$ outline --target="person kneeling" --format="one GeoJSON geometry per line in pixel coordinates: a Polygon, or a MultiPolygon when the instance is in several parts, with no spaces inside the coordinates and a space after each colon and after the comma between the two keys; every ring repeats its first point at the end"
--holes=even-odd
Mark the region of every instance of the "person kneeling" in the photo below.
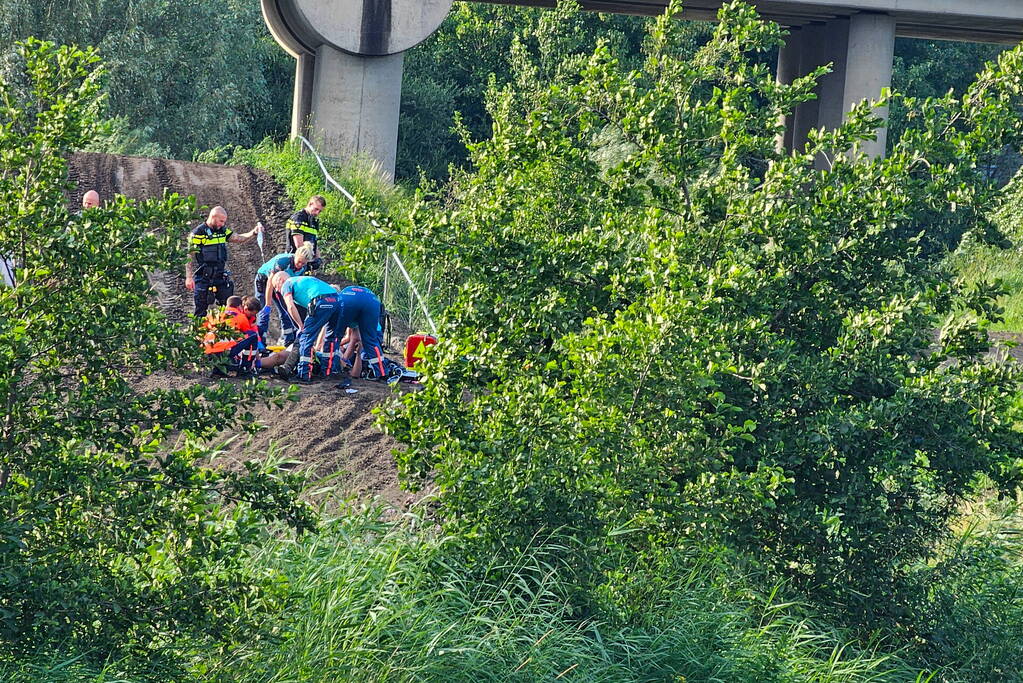
{"type": "Polygon", "coordinates": [[[288,277],[287,273],[277,272],[270,279],[272,289],[282,297],[288,312],[298,329],[297,342],[288,362],[281,367],[287,374],[294,370],[296,379],[308,383],[312,378],[313,350],[322,329],[326,328],[323,344],[332,349],[336,348],[339,338],[341,310],[340,295],[331,285],[312,276],[288,277]],[[299,305],[309,313],[303,320],[299,313],[299,305]]]}
{"type": "MultiPolygon", "coordinates": [[[[204,354],[227,359],[227,367],[244,376],[256,375],[259,371],[261,339],[255,321],[261,307],[259,300],[254,297],[231,296],[227,299],[225,310],[216,318],[205,323],[208,330],[203,340],[204,354]]],[[[221,362],[213,371],[213,376],[226,376],[221,362]]]]}

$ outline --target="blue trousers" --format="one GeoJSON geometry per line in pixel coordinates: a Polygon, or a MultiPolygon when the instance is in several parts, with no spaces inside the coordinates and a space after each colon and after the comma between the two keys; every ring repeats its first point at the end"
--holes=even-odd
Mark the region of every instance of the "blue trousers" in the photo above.
{"type": "Polygon", "coordinates": [[[209,304],[210,290],[215,288],[214,297],[217,303],[222,306],[234,292],[234,286],[229,276],[222,274],[209,279],[197,273],[194,278],[195,287],[194,292],[194,317],[204,317],[208,310],[209,304]]]}
{"type": "Polygon", "coordinates": [[[329,346],[339,341],[338,333],[340,329],[341,305],[338,294],[326,294],[316,297],[311,301],[302,331],[298,334],[299,360],[297,367],[297,375],[300,379],[307,380],[311,378],[312,362],[312,348],[321,330],[326,326],[325,344],[329,346]]]}
{"type": "MultiPolygon", "coordinates": [[[[265,297],[265,289],[267,282],[266,276],[257,273],[254,282],[254,295],[259,301],[262,309],[257,317],[256,323],[262,338],[266,339],[271,312],[263,312],[267,304],[265,297]]],[[[286,346],[294,343],[296,336],[295,324],[292,320],[281,297],[274,292],[272,304],[279,314],[281,322],[282,335],[286,346]]],[[[301,316],[303,309],[299,307],[301,316]]]]}
{"type": "Polygon", "coordinates": [[[373,292],[366,288],[357,286],[348,286],[340,293],[341,305],[340,328],[359,327],[362,343],[362,356],[364,363],[374,366],[381,378],[387,375],[383,363],[384,356],[381,345],[379,331],[381,305],[379,300],[373,292]]]}
{"type": "Polygon", "coordinates": [[[258,351],[260,339],[260,335],[249,332],[246,337],[235,344],[232,348],[228,350],[228,357],[232,365],[252,371],[258,369],[260,359],[258,351]]]}

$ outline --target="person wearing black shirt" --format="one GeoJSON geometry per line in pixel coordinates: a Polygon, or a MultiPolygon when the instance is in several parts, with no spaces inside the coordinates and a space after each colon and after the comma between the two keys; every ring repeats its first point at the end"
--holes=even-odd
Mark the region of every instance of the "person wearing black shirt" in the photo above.
{"type": "Polygon", "coordinates": [[[305,208],[292,215],[286,223],[286,231],[288,243],[287,248],[288,253],[293,253],[306,242],[312,243],[315,255],[319,257],[318,245],[319,215],[326,205],[326,199],[318,194],[309,199],[305,208]]]}
{"type": "Polygon", "coordinates": [[[191,258],[186,262],[185,273],[185,285],[187,289],[194,292],[194,316],[203,317],[208,310],[210,289],[214,291],[216,301],[222,306],[233,293],[234,286],[226,269],[227,259],[227,243],[245,243],[251,241],[262,229],[260,222],[250,231],[243,234],[235,234],[230,228],[226,227],[227,213],[223,207],[217,206],[210,211],[208,219],[191,231],[189,238],[191,258]]]}

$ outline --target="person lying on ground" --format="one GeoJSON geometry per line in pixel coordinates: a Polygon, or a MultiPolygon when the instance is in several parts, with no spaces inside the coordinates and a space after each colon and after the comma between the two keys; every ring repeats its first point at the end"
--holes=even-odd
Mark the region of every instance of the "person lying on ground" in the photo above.
{"type": "Polygon", "coordinates": [[[253,240],[263,229],[260,222],[250,231],[243,234],[237,234],[227,227],[227,212],[222,206],[215,206],[210,212],[206,221],[198,225],[189,235],[190,257],[185,266],[185,285],[188,290],[194,292],[194,316],[198,318],[205,316],[209,306],[209,299],[211,290],[217,302],[222,306],[233,293],[234,285],[226,269],[228,257],[226,243],[242,244],[253,240]]]}
{"type": "Polygon", "coordinates": [[[360,377],[362,370],[362,358],[359,352],[361,349],[361,343],[357,328],[349,328],[345,329],[345,333],[340,342],[341,358],[343,363],[349,368],[350,374],[354,377],[360,377]]]}
{"type": "Polygon", "coordinates": [[[268,352],[261,352],[267,355],[261,355],[260,361],[260,370],[265,371],[271,370],[277,367],[282,366],[286,363],[291,354],[291,346],[283,350],[268,352]]]}
{"type": "MultiPolygon", "coordinates": [[[[261,340],[255,320],[261,308],[258,299],[251,297],[242,298],[235,295],[228,297],[225,310],[216,318],[205,323],[208,330],[203,339],[204,354],[226,356],[229,367],[237,370],[242,374],[256,374],[260,366],[260,353],[261,340]]],[[[223,375],[222,371],[218,372],[219,368],[214,370],[214,375],[223,375]]]]}
{"type": "Polygon", "coordinates": [[[260,300],[261,310],[256,323],[265,339],[271,315],[272,306],[277,308],[281,321],[281,327],[284,344],[289,345],[295,341],[295,327],[280,298],[274,292],[269,282],[270,276],[277,272],[287,273],[289,277],[305,275],[310,273],[315,259],[314,251],[311,244],[305,244],[292,253],[278,254],[259,267],[254,280],[254,295],[260,300]]]}
{"type": "Polygon", "coordinates": [[[284,367],[286,372],[294,371],[298,379],[303,382],[311,381],[313,347],[322,328],[327,327],[324,344],[336,346],[339,341],[338,335],[342,327],[340,323],[341,309],[339,295],[336,289],[328,283],[311,276],[288,277],[283,271],[272,275],[271,282],[273,288],[283,299],[290,317],[296,322],[297,332],[297,353],[293,351],[284,367]],[[300,313],[299,307],[306,309],[307,315],[303,318],[300,313]]]}

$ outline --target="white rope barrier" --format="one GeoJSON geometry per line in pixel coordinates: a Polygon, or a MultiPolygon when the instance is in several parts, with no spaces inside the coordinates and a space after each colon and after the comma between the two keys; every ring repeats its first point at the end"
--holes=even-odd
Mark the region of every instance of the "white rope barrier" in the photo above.
{"type": "MultiPolygon", "coordinates": [[[[396,251],[392,247],[388,247],[389,255],[408,284],[420,307],[433,335],[437,337],[437,329],[423,298],[396,251]]],[[[325,177],[325,181],[345,197],[354,206],[356,201],[354,196],[332,177],[321,158],[311,143],[304,137],[299,135],[295,137],[308,149],[315,159],[325,177]]],[[[386,299],[388,282],[388,270],[385,262],[385,279],[383,295],[386,299]]],[[[381,227],[377,221],[371,219],[370,223],[377,229],[381,227]]]]}

